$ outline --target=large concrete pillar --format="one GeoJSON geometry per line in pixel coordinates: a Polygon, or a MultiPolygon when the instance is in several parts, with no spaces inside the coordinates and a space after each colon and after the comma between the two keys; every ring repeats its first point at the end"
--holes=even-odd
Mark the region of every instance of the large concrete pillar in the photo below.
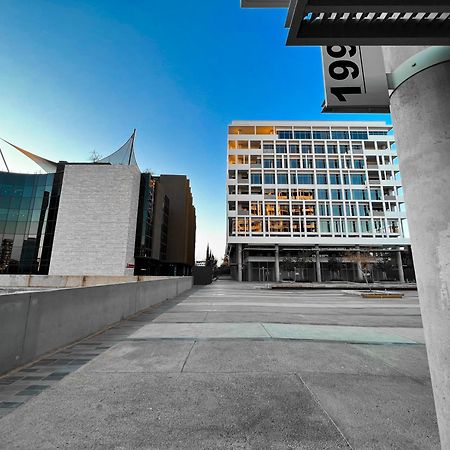
{"type": "Polygon", "coordinates": [[[316,278],[317,282],[321,283],[322,282],[321,269],[320,257],[320,253],[318,248],[316,248],[316,257],[315,261],[316,273],[316,278]]]}
{"type": "MultiPolygon", "coordinates": [[[[447,61],[424,70],[406,81],[391,96],[391,111],[398,149],[400,169],[405,198],[424,330],[442,448],[450,449],[450,212],[449,203],[450,181],[450,62],[447,61]]],[[[423,48],[393,47],[384,47],[384,54],[387,71],[392,71],[413,54],[423,48]]]]}
{"type": "Polygon", "coordinates": [[[243,278],[242,275],[242,271],[243,267],[242,266],[242,244],[237,244],[237,256],[238,274],[238,281],[241,282],[242,282],[243,278]]]}
{"type": "Polygon", "coordinates": [[[397,251],[396,253],[397,259],[397,263],[399,275],[399,280],[401,283],[405,283],[404,272],[403,267],[403,263],[401,253],[401,251],[397,251]]]}
{"type": "Polygon", "coordinates": [[[275,280],[276,282],[280,282],[280,274],[279,255],[279,245],[275,245],[275,280]]]}
{"type": "Polygon", "coordinates": [[[357,253],[358,259],[356,263],[356,269],[357,281],[359,282],[363,282],[364,280],[364,275],[363,273],[361,261],[359,260],[360,254],[360,250],[357,250],[357,253]]]}

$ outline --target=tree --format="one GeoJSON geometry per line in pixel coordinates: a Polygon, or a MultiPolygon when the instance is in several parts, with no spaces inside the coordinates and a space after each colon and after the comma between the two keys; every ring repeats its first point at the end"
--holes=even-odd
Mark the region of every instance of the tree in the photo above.
{"type": "Polygon", "coordinates": [[[287,272],[289,280],[290,278],[291,280],[291,275],[290,275],[292,271],[295,271],[295,259],[291,257],[284,257],[280,262],[280,266],[281,270],[287,272]]]}
{"type": "Polygon", "coordinates": [[[95,163],[102,159],[103,157],[103,155],[99,153],[98,153],[94,150],[90,153],[89,160],[94,163],[95,163]]]}
{"type": "Polygon", "coordinates": [[[368,274],[369,274],[372,267],[377,262],[377,258],[370,253],[366,251],[355,251],[357,252],[352,252],[348,254],[347,259],[351,262],[355,263],[360,267],[365,281],[370,291],[372,290],[369,284],[368,278],[368,274]]]}

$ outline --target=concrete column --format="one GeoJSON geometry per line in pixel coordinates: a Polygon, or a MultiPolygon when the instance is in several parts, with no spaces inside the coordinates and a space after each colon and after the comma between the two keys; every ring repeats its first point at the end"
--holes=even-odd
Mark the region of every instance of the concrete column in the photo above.
{"type": "MultiPolygon", "coordinates": [[[[362,267],[361,262],[358,260],[356,264],[357,281],[361,282],[364,281],[364,277],[362,267]]],[[[360,250],[357,250],[357,255],[359,256],[360,254],[360,250]]]]}
{"type": "Polygon", "coordinates": [[[242,263],[242,244],[237,244],[237,250],[238,250],[237,254],[238,272],[238,281],[241,282],[242,282],[243,279],[242,274],[242,268],[243,270],[242,263]]]}
{"type": "Polygon", "coordinates": [[[275,245],[275,280],[276,282],[280,282],[280,274],[279,255],[279,245],[275,245]]]}
{"type": "MultiPolygon", "coordinates": [[[[445,62],[424,70],[403,83],[391,96],[391,111],[398,149],[400,170],[406,203],[424,330],[442,448],[450,449],[450,211],[449,205],[450,178],[450,62],[445,62]]],[[[384,54],[387,71],[391,71],[419,49],[404,47],[384,47],[384,54]]]]}
{"type": "Polygon", "coordinates": [[[397,251],[397,263],[399,275],[399,280],[401,283],[405,283],[404,272],[403,267],[403,263],[401,253],[401,251],[397,251]]]}
{"type": "Polygon", "coordinates": [[[320,254],[318,247],[316,250],[316,259],[315,263],[316,269],[316,276],[317,282],[321,283],[322,281],[321,271],[320,254]]]}

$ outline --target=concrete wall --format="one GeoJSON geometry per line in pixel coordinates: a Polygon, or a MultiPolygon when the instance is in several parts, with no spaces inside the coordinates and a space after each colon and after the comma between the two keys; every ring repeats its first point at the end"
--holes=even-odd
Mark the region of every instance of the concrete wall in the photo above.
{"type": "Polygon", "coordinates": [[[81,288],[4,295],[0,296],[0,374],[27,363],[46,353],[69,344],[98,331],[105,327],[151,306],[173,298],[192,287],[192,277],[174,277],[165,279],[81,288]]]}
{"type": "Polygon", "coordinates": [[[49,272],[50,275],[125,275],[133,273],[133,269],[126,269],[127,263],[134,263],[134,251],[140,183],[140,173],[138,168],[133,166],[87,165],[69,165],[65,168],[49,272]]]}

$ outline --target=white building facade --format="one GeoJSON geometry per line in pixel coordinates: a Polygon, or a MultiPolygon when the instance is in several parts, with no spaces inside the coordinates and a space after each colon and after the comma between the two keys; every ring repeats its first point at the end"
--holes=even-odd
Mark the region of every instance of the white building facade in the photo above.
{"type": "Polygon", "coordinates": [[[335,280],[360,281],[369,276],[378,281],[387,280],[405,281],[405,269],[407,281],[414,278],[407,229],[406,214],[397,160],[396,147],[390,125],[379,122],[233,121],[228,128],[227,204],[227,246],[234,276],[239,280],[256,281],[290,279],[316,281],[335,280]]]}

